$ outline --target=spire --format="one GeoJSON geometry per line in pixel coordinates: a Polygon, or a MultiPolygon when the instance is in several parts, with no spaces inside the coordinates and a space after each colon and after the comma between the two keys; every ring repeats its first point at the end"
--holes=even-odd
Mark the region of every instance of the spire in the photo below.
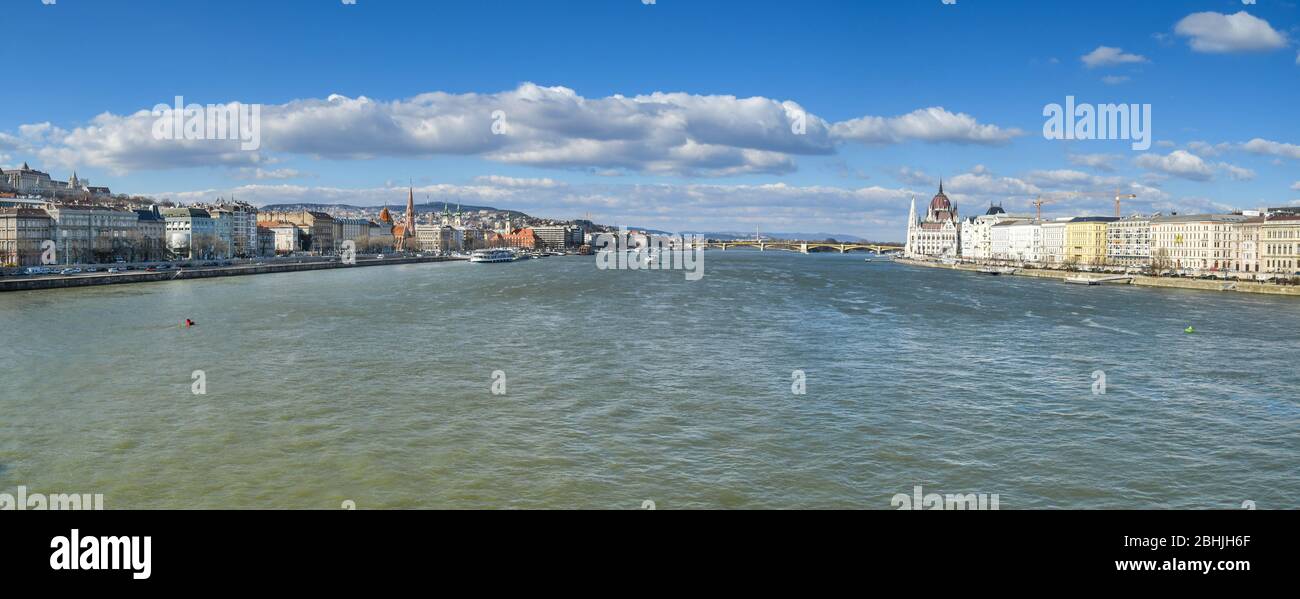
{"type": "Polygon", "coordinates": [[[939,194],[943,194],[943,180],[941,175],[940,179],[939,190],[939,194]]]}
{"type": "Polygon", "coordinates": [[[415,214],[413,192],[413,184],[408,190],[408,200],[406,210],[406,220],[408,229],[414,225],[415,214]]]}

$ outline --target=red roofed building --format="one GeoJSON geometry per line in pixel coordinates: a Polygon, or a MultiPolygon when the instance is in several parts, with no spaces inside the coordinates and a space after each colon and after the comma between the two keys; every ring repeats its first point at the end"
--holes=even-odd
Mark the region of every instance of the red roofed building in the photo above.
{"type": "Polygon", "coordinates": [[[506,233],[492,233],[488,238],[488,243],[489,247],[504,247],[528,249],[536,249],[538,245],[538,239],[534,231],[530,228],[525,228],[521,229],[514,229],[506,233]]]}

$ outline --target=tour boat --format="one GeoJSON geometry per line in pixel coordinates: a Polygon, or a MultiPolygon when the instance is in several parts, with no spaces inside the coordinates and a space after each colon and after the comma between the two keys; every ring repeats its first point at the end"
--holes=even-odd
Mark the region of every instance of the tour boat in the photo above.
{"type": "Polygon", "coordinates": [[[489,250],[478,250],[473,253],[470,258],[470,263],[489,263],[512,262],[517,259],[514,253],[508,250],[502,249],[491,249],[489,250]]]}

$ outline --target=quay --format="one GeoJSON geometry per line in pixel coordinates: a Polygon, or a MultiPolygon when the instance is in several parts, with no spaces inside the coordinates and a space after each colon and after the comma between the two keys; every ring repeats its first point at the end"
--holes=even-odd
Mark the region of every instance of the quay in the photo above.
{"type": "Polygon", "coordinates": [[[333,269],[456,261],[465,261],[464,257],[401,257],[380,259],[358,257],[354,264],[324,260],[282,263],[271,263],[229,266],[225,267],[202,267],[179,270],[157,271],[131,271],[120,273],[104,273],[67,276],[31,276],[0,279],[0,292],[53,289],[137,283],[159,282],[207,278],[255,275],[333,269]]]}
{"type": "MultiPolygon", "coordinates": [[[[1222,280],[1210,280],[1167,277],[1155,277],[1143,275],[1125,275],[1121,277],[1100,276],[1096,283],[1124,284],[1121,279],[1128,279],[1128,284],[1136,286],[1263,294],[1300,297],[1300,286],[1288,286],[1257,282],[1222,280]]],[[[1063,280],[1080,277],[1080,273],[1059,270],[1028,268],[1018,268],[1007,275],[1063,280]]],[[[958,270],[977,273],[981,266],[960,263],[950,264],[899,257],[895,262],[912,266],[958,270]]]]}

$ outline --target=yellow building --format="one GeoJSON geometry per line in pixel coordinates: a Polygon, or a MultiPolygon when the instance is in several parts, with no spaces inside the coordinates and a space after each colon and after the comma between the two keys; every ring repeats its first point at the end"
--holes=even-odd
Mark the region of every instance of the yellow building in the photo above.
{"type": "Polygon", "coordinates": [[[1267,273],[1290,276],[1300,273],[1300,215],[1278,214],[1269,218],[1261,225],[1259,242],[1261,271],[1267,273]]]}
{"type": "Polygon", "coordinates": [[[1107,239],[1109,223],[1119,219],[1112,217],[1079,217],[1071,220],[1066,224],[1064,253],[1066,262],[1082,266],[1101,266],[1106,264],[1107,258],[1107,239]]]}

